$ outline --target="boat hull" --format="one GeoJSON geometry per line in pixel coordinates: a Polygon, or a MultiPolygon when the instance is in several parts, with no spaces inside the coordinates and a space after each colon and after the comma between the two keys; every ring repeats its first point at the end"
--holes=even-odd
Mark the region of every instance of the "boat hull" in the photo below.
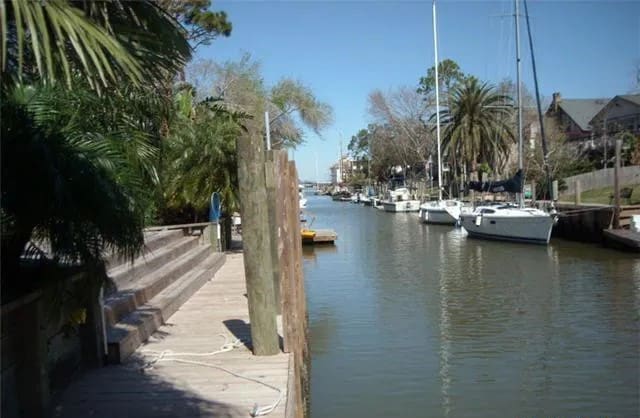
{"type": "Polygon", "coordinates": [[[554,221],[552,217],[547,215],[518,217],[512,216],[506,217],[500,216],[469,214],[463,214],[460,217],[462,227],[466,230],[469,236],[473,238],[529,243],[546,245],[549,241],[554,221]]]}
{"type": "Polygon", "coordinates": [[[435,224],[454,225],[458,223],[461,212],[462,206],[461,202],[452,200],[443,201],[428,202],[420,206],[420,220],[424,223],[435,224]]]}
{"type": "Polygon", "coordinates": [[[438,208],[420,208],[420,218],[421,222],[426,223],[432,224],[455,225],[458,221],[458,219],[444,209],[438,208]]]}
{"type": "Polygon", "coordinates": [[[385,211],[388,212],[418,212],[420,209],[420,201],[416,200],[408,200],[406,201],[397,201],[393,202],[385,201],[381,202],[385,211]]]}

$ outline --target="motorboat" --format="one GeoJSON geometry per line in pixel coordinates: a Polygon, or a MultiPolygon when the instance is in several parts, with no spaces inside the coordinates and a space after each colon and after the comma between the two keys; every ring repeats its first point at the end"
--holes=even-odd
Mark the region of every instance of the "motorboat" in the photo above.
{"type": "Polygon", "coordinates": [[[418,212],[420,209],[420,201],[411,199],[411,196],[408,189],[404,187],[403,187],[387,191],[385,198],[386,199],[381,202],[386,212],[418,212]]]}

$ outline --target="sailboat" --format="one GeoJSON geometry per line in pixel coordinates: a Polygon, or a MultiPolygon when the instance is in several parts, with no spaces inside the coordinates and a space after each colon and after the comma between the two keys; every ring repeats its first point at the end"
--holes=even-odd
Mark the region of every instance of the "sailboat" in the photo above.
{"type": "MultiPolygon", "coordinates": [[[[523,156],[522,117],[522,104],[520,74],[520,41],[519,18],[519,0],[514,0],[515,8],[517,83],[518,123],[518,171],[513,179],[497,184],[480,183],[479,187],[483,190],[494,191],[517,191],[517,205],[509,204],[497,206],[480,206],[470,213],[461,214],[460,219],[462,225],[470,237],[541,244],[545,245],[549,242],[552,228],[556,219],[555,214],[546,212],[539,209],[524,207],[522,181],[523,156]]],[[[543,154],[547,155],[536,70],[526,0],[524,0],[528,34],[531,53],[537,105],[543,149],[543,154]]]]}
{"type": "Polygon", "coordinates": [[[435,70],[436,119],[437,146],[438,168],[438,200],[422,204],[419,209],[419,216],[421,221],[425,223],[442,224],[454,225],[458,223],[462,208],[462,202],[455,200],[442,200],[442,186],[441,182],[442,174],[441,144],[440,129],[439,81],[438,68],[437,30],[436,2],[433,0],[432,11],[433,22],[435,70]]]}

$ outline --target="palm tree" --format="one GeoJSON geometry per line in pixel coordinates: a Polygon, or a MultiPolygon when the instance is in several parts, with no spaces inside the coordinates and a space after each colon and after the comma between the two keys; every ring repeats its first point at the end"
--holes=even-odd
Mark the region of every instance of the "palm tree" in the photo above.
{"type": "Polygon", "coordinates": [[[131,1],[115,0],[95,2],[62,0],[34,1],[13,0],[0,2],[1,65],[3,84],[39,78],[53,81],[63,78],[70,87],[74,73],[81,73],[93,88],[98,89],[109,84],[127,80],[140,84],[165,78],[167,74],[173,75],[183,67],[191,52],[182,27],[152,1],[131,1]]]}
{"type": "Polygon", "coordinates": [[[224,211],[230,213],[238,209],[238,191],[236,145],[236,140],[243,128],[242,121],[248,116],[240,112],[232,112],[223,107],[219,100],[210,98],[196,103],[193,89],[189,87],[176,92],[174,99],[174,117],[171,123],[171,133],[163,144],[165,157],[161,175],[164,203],[170,209],[176,210],[188,208],[193,209],[195,216],[199,213],[205,212],[208,207],[211,194],[216,191],[221,193],[224,211]]]}
{"type": "Polygon", "coordinates": [[[474,77],[469,77],[461,84],[454,87],[451,97],[450,108],[443,111],[443,150],[453,165],[459,167],[463,164],[470,168],[472,172],[477,172],[479,164],[484,163],[497,169],[505,160],[515,139],[510,123],[513,107],[511,98],[496,92],[495,88],[487,83],[482,83],[474,77]]]}
{"type": "Polygon", "coordinates": [[[45,2],[15,0],[0,3],[2,94],[2,168],[2,266],[7,278],[3,285],[19,282],[21,274],[20,255],[30,240],[46,243],[54,260],[101,267],[105,250],[115,250],[131,259],[143,245],[144,206],[141,192],[154,175],[160,108],[141,86],[161,85],[183,66],[191,51],[180,26],[151,1],[132,2],[116,0],[97,2],[50,0],[45,2]]]}
{"type": "Polygon", "coordinates": [[[53,112],[40,102],[23,102],[22,90],[14,90],[15,94],[2,100],[2,267],[7,279],[2,285],[10,285],[20,279],[20,256],[29,240],[46,243],[55,262],[92,265],[100,264],[105,250],[117,250],[125,256],[133,257],[143,244],[142,235],[143,218],[131,188],[125,187],[121,178],[125,173],[116,169],[123,157],[105,140],[96,140],[90,132],[77,136],[64,131],[66,127],[48,123],[53,112]]]}

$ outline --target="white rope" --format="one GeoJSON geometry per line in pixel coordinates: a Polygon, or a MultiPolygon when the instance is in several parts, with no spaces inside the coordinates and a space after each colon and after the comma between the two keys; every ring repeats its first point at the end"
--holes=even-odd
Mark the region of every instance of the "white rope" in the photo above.
{"type": "Polygon", "coordinates": [[[257,383],[278,392],[278,397],[274,403],[261,407],[256,403],[250,413],[251,417],[263,416],[267,415],[275,410],[282,400],[283,396],[283,390],[257,379],[234,372],[222,366],[205,362],[176,358],[177,357],[207,357],[230,351],[243,345],[243,341],[239,339],[234,339],[231,343],[225,334],[217,334],[224,338],[225,342],[219,349],[211,352],[196,353],[184,352],[174,352],[170,350],[159,351],[153,350],[141,350],[140,352],[146,354],[154,354],[158,356],[148,362],[139,370],[144,371],[152,369],[155,364],[164,361],[170,361],[185,364],[195,365],[217,369],[225,372],[235,377],[257,383]]]}

